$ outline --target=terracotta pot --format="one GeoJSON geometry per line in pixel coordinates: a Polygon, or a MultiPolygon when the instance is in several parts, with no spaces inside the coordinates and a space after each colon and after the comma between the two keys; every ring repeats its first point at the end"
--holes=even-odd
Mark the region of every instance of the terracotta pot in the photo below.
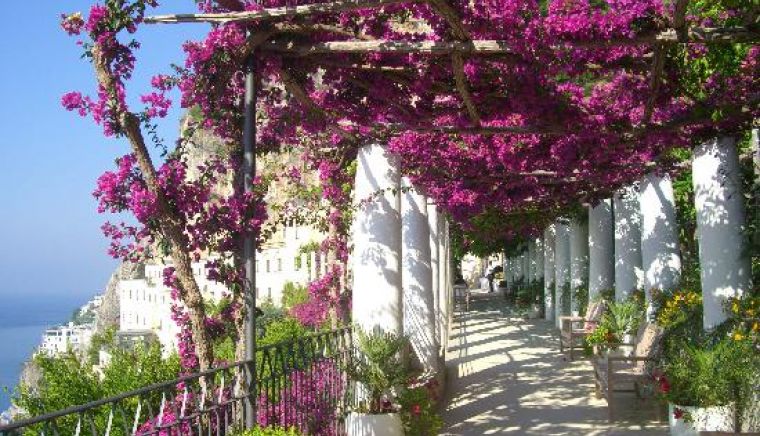
{"type": "Polygon", "coordinates": [[[404,436],[403,425],[399,414],[395,413],[379,414],[352,413],[347,414],[346,423],[347,436],[404,436]]]}
{"type": "Polygon", "coordinates": [[[674,436],[697,436],[699,432],[708,431],[733,432],[734,428],[735,406],[732,404],[721,406],[706,407],[680,406],[669,403],[669,420],[670,434],[674,436]],[[679,418],[674,415],[675,409],[679,409],[689,414],[691,418],[691,422],[687,422],[685,415],[679,418]]]}

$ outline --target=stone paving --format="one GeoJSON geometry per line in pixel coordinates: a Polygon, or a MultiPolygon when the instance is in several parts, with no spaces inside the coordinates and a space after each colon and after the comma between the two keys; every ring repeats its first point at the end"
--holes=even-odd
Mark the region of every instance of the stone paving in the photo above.
{"type": "Polygon", "coordinates": [[[658,415],[665,420],[665,412],[658,409],[654,401],[641,402],[631,395],[622,394],[615,400],[617,416],[614,423],[608,423],[606,400],[594,398],[592,366],[585,360],[566,361],[560,356],[553,323],[542,320],[524,320],[512,314],[500,300],[478,301],[477,294],[469,312],[461,315],[457,311],[450,336],[447,360],[448,397],[442,412],[446,424],[441,435],[478,435],[501,434],[534,435],[667,435],[667,423],[658,420],[658,415]]]}

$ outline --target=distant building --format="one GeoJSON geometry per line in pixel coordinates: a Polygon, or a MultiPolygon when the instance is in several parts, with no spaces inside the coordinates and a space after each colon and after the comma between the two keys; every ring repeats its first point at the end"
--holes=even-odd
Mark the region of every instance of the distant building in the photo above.
{"type": "MultiPolygon", "coordinates": [[[[283,288],[286,282],[305,285],[324,274],[326,263],[323,258],[319,258],[312,248],[317,246],[323,235],[306,226],[288,225],[276,232],[257,252],[256,271],[257,301],[262,302],[268,300],[277,305],[281,304],[283,288]]],[[[166,353],[176,349],[179,329],[171,317],[172,300],[170,290],[163,283],[163,274],[166,264],[145,264],[144,275],[136,278],[121,280],[119,284],[120,312],[120,333],[137,332],[154,332],[166,353]]],[[[220,300],[228,291],[226,287],[219,283],[208,279],[207,259],[192,264],[192,271],[205,300],[215,302],[220,300]]]]}
{"type": "Polygon", "coordinates": [[[52,357],[60,355],[70,350],[78,352],[85,351],[90,344],[93,332],[93,326],[89,324],[81,325],[76,325],[70,321],[67,325],[54,327],[46,330],[43,334],[39,351],[47,355],[52,357]]]}

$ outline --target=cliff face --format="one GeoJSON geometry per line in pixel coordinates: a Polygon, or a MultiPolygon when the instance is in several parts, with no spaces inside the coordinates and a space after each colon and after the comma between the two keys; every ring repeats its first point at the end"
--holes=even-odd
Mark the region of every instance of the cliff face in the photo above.
{"type": "Polygon", "coordinates": [[[95,322],[95,333],[101,333],[110,327],[119,328],[120,307],[119,296],[119,284],[121,280],[144,278],[144,264],[122,263],[112,274],[106,287],[102,304],[97,311],[95,322]]]}

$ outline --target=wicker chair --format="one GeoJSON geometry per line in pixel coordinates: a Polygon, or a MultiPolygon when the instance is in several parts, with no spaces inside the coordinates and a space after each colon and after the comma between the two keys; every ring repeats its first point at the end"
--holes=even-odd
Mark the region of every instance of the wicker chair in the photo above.
{"type": "Polygon", "coordinates": [[[615,392],[634,392],[638,397],[640,385],[651,383],[651,375],[647,363],[655,362],[660,350],[660,344],[664,330],[660,327],[653,323],[645,323],[640,326],[634,346],[634,350],[632,356],[608,356],[592,359],[595,375],[596,395],[606,397],[608,405],[608,420],[613,421],[613,398],[615,392]]]}
{"type": "Polygon", "coordinates": [[[592,302],[587,309],[585,317],[573,316],[561,316],[560,319],[562,327],[560,333],[560,352],[564,354],[566,348],[569,352],[569,360],[574,361],[574,351],[583,349],[585,339],[588,335],[598,323],[606,309],[606,305],[604,301],[592,302]]]}

